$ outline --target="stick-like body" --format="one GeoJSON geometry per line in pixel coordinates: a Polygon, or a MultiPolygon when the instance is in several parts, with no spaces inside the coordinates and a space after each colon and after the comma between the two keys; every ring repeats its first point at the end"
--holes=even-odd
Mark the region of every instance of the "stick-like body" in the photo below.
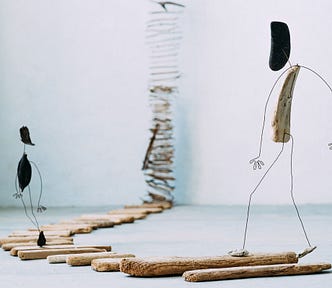
{"type": "Polygon", "coordinates": [[[181,275],[186,271],[199,269],[218,268],[241,266],[267,265],[286,263],[297,263],[298,259],[295,252],[284,252],[286,253],[270,254],[257,254],[244,257],[221,256],[211,257],[160,257],[138,258],[126,258],[121,261],[120,266],[120,270],[125,273],[135,276],[146,277],[151,277],[171,275],[181,275]]]}
{"type": "Polygon", "coordinates": [[[258,266],[236,267],[230,268],[210,269],[206,269],[190,271],[185,272],[183,276],[186,281],[192,282],[211,281],[231,279],[235,279],[257,277],[266,277],[277,276],[296,275],[311,274],[321,272],[321,271],[331,269],[331,263],[317,263],[315,264],[286,264],[272,265],[258,266]]]}
{"type": "Polygon", "coordinates": [[[289,70],[281,90],[278,101],[274,116],[272,123],[273,131],[273,142],[281,142],[285,143],[289,141],[290,137],[290,129],[291,107],[295,83],[301,66],[296,65],[289,69],[289,70]]]}

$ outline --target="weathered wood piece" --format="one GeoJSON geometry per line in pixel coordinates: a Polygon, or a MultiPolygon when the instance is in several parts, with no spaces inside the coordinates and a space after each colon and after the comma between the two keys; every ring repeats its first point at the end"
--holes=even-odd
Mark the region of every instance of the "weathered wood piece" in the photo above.
{"type": "Polygon", "coordinates": [[[66,264],[73,266],[82,266],[91,265],[91,261],[95,259],[106,258],[120,258],[135,257],[135,255],[131,254],[118,254],[110,252],[102,252],[98,253],[88,253],[73,255],[68,256],[66,260],[66,264]]]}
{"type": "Polygon", "coordinates": [[[101,255],[118,254],[114,252],[95,252],[93,253],[89,253],[71,254],[67,254],[51,255],[47,257],[48,262],[51,264],[66,263],[68,257],[75,255],[81,256],[84,255],[88,255],[92,254],[96,256],[101,255]]]}
{"type": "Polygon", "coordinates": [[[101,228],[111,228],[114,226],[114,222],[110,220],[106,219],[75,219],[71,220],[66,220],[60,221],[59,225],[60,224],[72,224],[76,225],[85,224],[90,226],[94,229],[101,228]]]}
{"type": "Polygon", "coordinates": [[[278,101],[274,116],[272,123],[273,131],[273,138],[272,138],[274,142],[281,142],[285,143],[289,141],[290,137],[290,125],[291,111],[291,107],[293,96],[293,92],[298,74],[301,66],[296,65],[289,69],[289,70],[281,90],[278,101]]]}
{"type": "Polygon", "coordinates": [[[152,208],[128,208],[112,210],[107,213],[110,214],[126,214],[128,215],[133,214],[137,214],[141,213],[146,214],[155,213],[159,213],[163,211],[163,209],[162,208],[154,207],[152,208]]]}
{"type": "Polygon", "coordinates": [[[211,281],[231,279],[235,279],[257,277],[285,276],[290,275],[300,275],[317,273],[321,272],[325,270],[331,269],[331,263],[316,263],[314,264],[283,264],[275,265],[253,266],[237,267],[227,268],[205,269],[184,272],[183,276],[186,281],[192,282],[211,281]]]}
{"type": "Polygon", "coordinates": [[[32,250],[37,251],[41,250],[42,251],[46,249],[65,249],[84,248],[95,248],[103,250],[101,251],[96,251],[98,252],[111,251],[112,247],[108,245],[46,245],[42,248],[38,246],[34,245],[32,246],[27,246],[29,247],[24,246],[20,247],[15,247],[11,249],[10,254],[13,256],[17,256],[19,251],[25,251],[32,250]]]}
{"type": "MultiPolygon", "coordinates": [[[[35,236],[39,236],[39,232],[38,230],[30,231],[32,230],[28,230],[24,231],[14,231],[7,237],[18,237],[35,236]]],[[[52,236],[67,237],[72,236],[72,234],[70,230],[51,230],[49,231],[44,231],[44,235],[47,236],[52,236]]]]}
{"type": "MultiPolygon", "coordinates": [[[[27,242],[11,243],[7,243],[2,245],[1,248],[6,251],[10,251],[12,249],[16,247],[20,247],[24,246],[25,247],[32,246],[36,247],[36,241],[30,241],[32,242],[27,242]]],[[[72,238],[71,240],[51,240],[47,241],[47,244],[42,247],[53,245],[53,246],[58,245],[74,245],[73,242],[72,238]]]]}
{"type": "MultiPolygon", "coordinates": [[[[37,241],[38,239],[38,235],[36,236],[28,236],[10,237],[2,238],[1,237],[0,242],[1,247],[4,244],[9,243],[13,243],[22,242],[20,243],[26,242],[30,242],[37,241]]],[[[73,240],[73,238],[71,237],[66,237],[52,236],[48,236],[47,239],[47,241],[60,240],[73,240]]]]}
{"type": "Polygon", "coordinates": [[[125,223],[132,223],[136,220],[135,219],[132,215],[125,215],[123,214],[119,215],[97,214],[85,214],[76,219],[91,220],[95,219],[104,220],[106,219],[112,221],[115,225],[119,225],[125,223]]]}
{"type": "Polygon", "coordinates": [[[283,252],[285,253],[269,254],[256,254],[245,257],[233,257],[228,255],[224,256],[206,257],[158,257],[136,258],[126,258],[121,261],[120,266],[120,270],[125,273],[135,276],[146,277],[150,277],[172,275],[182,275],[185,271],[201,269],[216,268],[222,268],[238,266],[248,266],[267,265],[287,263],[297,263],[298,259],[295,252],[283,252]]]}
{"type": "Polygon", "coordinates": [[[75,247],[77,248],[66,248],[58,249],[52,248],[54,249],[48,248],[37,250],[23,250],[18,252],[18,257],[22,260],[46,259],[49,255],[65,254],[86,253],[93,252],[103,252],[107,251],[105,249],[91,248],[79,248],[75,247]]]}
{"type": "Polygon", "coordinates": [[[159,201],[161,202],[144,203],[140,205],[125,205],[124,209],[131,208],[155,208],[170,209],[172,207],[172,203],[167,201],[159,201]]]}
{"type": "Polygon", "coordinates": [[[48,224],[50,225],[45,225],[41,226],[41,230],[45,231],[54,230],[58,230],[63,229],[72,231],[73,234],[80,234],[91,233],[93,229],[93,225],[83,224],[48,224]]]}
{"type": "Polygon", "coordinates": [[[103,258],[99,259],[96,259],[92,260],[91,265],[92,269],[98,272],[109,272],[120,271],[120,263],[123,258],[103,258]]]}

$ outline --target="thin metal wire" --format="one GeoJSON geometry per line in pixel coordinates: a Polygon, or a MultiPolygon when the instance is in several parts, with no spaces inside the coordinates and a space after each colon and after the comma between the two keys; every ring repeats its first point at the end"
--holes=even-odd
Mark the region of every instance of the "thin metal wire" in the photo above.
{"type": "Polygon", "coordinates": [[[43,192],[43,182],[42,178],[41,173],[37,165],[32,161],[29,162],[32,163],[36,169],[38,173],[40,181],[40,190],[37,207],[39,208],[40,207],[40,203],[43,192]]]}
{"type": "Polygon", "coordinates": [[[38,220],[37,219],[34,213],[33,208],[32,197],[31,193],[30,186],[28,186],[28,192],[29,196],[30,204],[31,213],[36,223],[36,224],[38,231],[40,231],[39,226],[38,220]]]}

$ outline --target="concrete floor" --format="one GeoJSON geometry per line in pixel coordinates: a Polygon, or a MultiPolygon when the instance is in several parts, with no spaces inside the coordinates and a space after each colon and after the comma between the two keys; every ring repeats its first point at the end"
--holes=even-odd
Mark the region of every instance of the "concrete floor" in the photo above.
{"type": "MultiPolygon", "coordinates": [[[[154,214],[143,220],[139,220],[132,224],[127,224],[106,229],[99,229],[90,234],[75,235],[75,244],[109,244],[113,245],[113,251],[133,253],[137,256],[155,256],[159,255],[194,256],[223,255],[232,249],[241,248],[245,210],[244,206],[177,206],[160,214],[154,214]]],[[[94,272],[90,267],[70,267],[65,264],[55,264],[51,265],[45,260],[22,261],[1,250],[0,255],[0,287],[35,287],[117,287],[143,288],[196,287],[311,287],[331,287],[332,273],[323,273],[315,275],[279,277],[220,281],[216,282],[192,283],[185,282],[181,277],[137,278],[131,277],[119,272],[105,273],[94,272]]],[[[307,246],[293,207],[287,206],[254,206],[252,210],[252,216],[249,227],[247,249],[253,252],[274,252],[291,251],[300,252],[307,246]]],[[[332,262],[332,205],[307,205],[300,207],[310,240],[319,247],[311,254],[306,256],[301,262],[332,262]]],[[[89,208],[49,208],[40,218],[41,224],[47,224],[74,217],[86,213],[104,213],[116,207],[91,207],[89,208]]],[[[22,209],[0,208],[0,237],[4,237],[14,230],[24,230],[30,226],[22,209]]]]}

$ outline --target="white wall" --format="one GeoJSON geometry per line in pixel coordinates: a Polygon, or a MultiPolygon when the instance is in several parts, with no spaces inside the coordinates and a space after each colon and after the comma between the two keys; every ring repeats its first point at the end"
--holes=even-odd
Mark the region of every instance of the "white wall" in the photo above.
{"type": "MultiPolygon", "coordinates": [[[[12,197],[16,169],[23,147],[19,140],[18,128],[27,124],[36,146],[27,149],[28,157],[39,165],[44,177],[45,204],[49,206],[64,205],[102,205],[136,202],[145,192],[144,179],[140,169],[149,136],[150,118],[147,90],[147,76],[148,50],[144,43],[145,23],[151,3],[146,0],[83,0],[28,0],[0,0],[0,172],[0,206],[21,205],[12,197]]],[[[253,172],[247,162],[257,154],[264,102],[273,83],[279,74],[268,69],[270,42],[269,24],[273,19],[289,23],[292,41],[291,61],[312,67],[332,83],[332,71],[330,67],[332,36],[330,32],[332,1],[239,1],[197,0],[187,2],[181,63],[183,74],[181,81],[181,94],[176,101],[176,168],[177,184],[176,199],[180,203],[242,204],[265,170],[253,172]]],[[[294,97],[292,120],[292,132],[295,138],[295,194],[299,202],[332,202],[330,175],[332,171],[332,151],[328,150],[327,143],[332,141],[332,94],[318,79],[306,71],[300,71],[294,97]]],[[[256,203],[289,203],[289,144],[285,154],[258,191],[255,199],[256,203]]],[[[268,165],[281,147],[270,140],[270,118],[277,95],[277,91],[272,97],[268,112],[268,123],[262,159],[268,165]]]]}

